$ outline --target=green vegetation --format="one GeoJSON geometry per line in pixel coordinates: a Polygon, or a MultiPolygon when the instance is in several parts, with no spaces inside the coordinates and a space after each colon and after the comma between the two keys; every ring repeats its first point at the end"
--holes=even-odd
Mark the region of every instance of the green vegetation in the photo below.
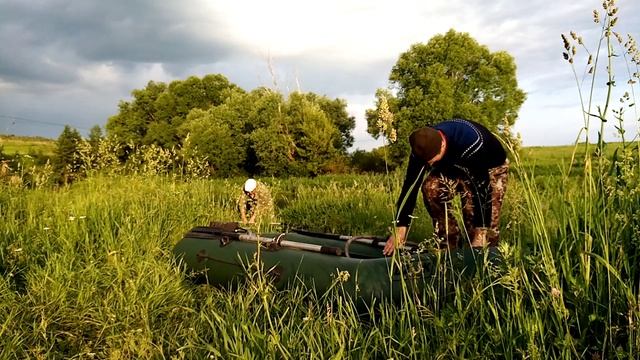
{"type": "Polygon", "coordinates": [[[386,126],[397,135],[397,142],[391,141],[390,152],[393,163],[398,165],[408,154],[408,137],[411,132],[420,127],[435,124],[444,120],[455,118],[471,119],[481,123],[491,130],[504,136],[508,141],[513,142],[510,128],[515,122],[520,107],[525,99],[525,94],[517,85],[515,60],[505,51],[490,52],[488,48],[480,44],[468,34],[450,30],[445,34],[436,35],[426,43],[413,44],[410,49],[400,55],[389,76],[390,88],[396,90],[394,95],[387,89],[378,89],[376,93],[376,108],[367,110],[368,132],[376,138],[381,135],[392,139],[379,126],[382,110],[386,105],[394,117],[394,121],[386,126]]]}
{"type": "MultiPolygon", "coordinates": [[[[340,130],[331,131],[329,110],[309,94],[296,94],[286,99],[265,89],[245,94],[217,77],[206,80],[236,95],[213,99],[215,107],[203,108],[171,96],[191,88],[181,83],[151,84],[130,103],[121,105],[121,115],[131,119],[115,123],[134,143],[126,146],[94,131],[93,141],[76,140],[80,180],[65,186],[52,186],[50,166],[26,171],[17,158],[0,175],[0,358],[107,358],[118,359],[185,358],[376,358],[413,359],[436,358],[635,358],[640,351],[640,206],[640,141],[624,138],[624,109],[635,106],[627,92],[620,97],[621,108],[613,109],[614,74],[613,57],[629,59],[638,68],[640,54],[633,40],[623,41],[614,30],[618,11],[613,0],[605,0],[603,10],[594,10],[594,21],[601,25],[602,52],[587,52],[592,84],[596,82],[598,56],[607,72],[606,97],[601,105],[584,96],[585,134],[594,126],[601,126],[597,145],[527,149],[511,152],[512,165],[502,218],[500,251],[506,260],[499,266],[485,268],[470,280],[442,281],[456,276],[439,267],[423,293],[407,293],[402,304],[377,303],[361,314],[341,289],[339,276],[329,294],[318,294],[298,283],[280,292],[271,287],[258,263],[248,269],[248,281],[235,289],[221,289],[193,282],[195,275],[183,271],[170,252],[185,231],[213,220],[236,221],[235,202],[244,178],[206,179],[210,173],[197,154],[207,137],[237,136],[241,118],[234,103],[255,95],[263,127],[242,140],[249,143],[280,136],[274,146],[284,146],[284,157],[294,156],[287,174],[309,171],[306,164],[326,164],[323,156],[343,151],[336,143],[324,149],[319,146],[346,134],[340,130]],[[168,121],[144,129],[146,123],[132,114],[151,103],[157,104],[168,121]],[[603,143],[603,122],[616,119],[622,141],[615,145],[603,143]],[[165,147],[191,127],[201,138],[180,148],[165,147]],[[198,122],[222,124],[221,119],[231,119],[213,132],[198,122]],[[621,47],[616,53],[611,45],[616,38],[621,47]],[[295,122],[300,114],[311,122],[295,122]]],[[[311,230],[350,234],[388,234],[403,172],[401,168],[387,175],[335,175],[310,178],[261,178],[273,191],[279,221],[311,230]]],[[[256,159],[267,174],[283,166],[285,159],[260,154],[282,155],[281,149],[261,144],[245,155],[256,159]]],[[[433,246],[432,228],[424,207],[418,208],[409,239],[433,246]]],[[[574,67],[583,39],[574,33],[563,37],[566,59],[574,67]]],[[[384,148],[361,160],[378,168],[384,148]]],[[[630,72],[627,84],[632,88],[640,74],[630,72]]],[[[209,151],[225,156],[226,148],[212,146],[209,151]]],[[[395,99],[381,101],[393,112],[395,99]]]]}
{"type": "Polygon", "coordinates": [[[229,82],[224,76],[218,74],[173,81],[168,85],[157,82],[149,82],[146,88],[133,90],[133,101],[120,103],[118,114],[110,118],[107,124],[107,137],[121,145],[120,157],[125,161],[131,148],[143,146],[157,146],[164,150],[183,148],[186,159],[196,159],[208,162],[212,175],[223,177],[244,173],[270,175],[291,175],[306,176],[331,172],[346,162],[346,151],[353,143],[351,132],[355,126],[355,119],[346,112],[346,102],[310,93],[293,93],[286,97],[279,93],[265,88],[259,88],[248,92],[229,82]]]}
{"type": "Polygon", "coordinates": [[[42,156],[47,157],[52,157],[55,150],[55,142],[54,140],[41,137],[30,137],[10,135],[0,135],[0,153],[10,156],[17,154],[42,156]]]}
{"type": "MultiPolygon", "coordinates": [[[[595,154],[599,144],[590,144],[586,146],[582,143],[576,145],[554,146],[545,146],[525,147],[521,148],[520,154],[523,160],[525,166],[533,175],[537,176],[554,175],[569,169],[569,164],[573,164],[570,175],[577,176],[583,173],[584,163],[585,156],[595,154]]],[[[620,142],[606,144],[604,152],[607,158],[611,158],[623,149],[624,144],[620,142]]]]}
{"type": "MultiPolygon", "coordinates": [[[[566,182],[558,171],[533,184],[516,162],[503,215],[503,247],[506,264],[448,289],[440,289],[439,273],[425,294],[409,294],[414,301],[403,304],[378,304],[365,314],[359,315],[337,287],[324,297],[298,285],[285,292],[276,292],[258,275],[235,291],[194,284],[173,260],[171,249],[185,231],[213,220],[237,220],[234,204],[244,178],[221,180],[186,179],[164,176],[93,176],[57,190],[43,188],[31,190],[4,185],[0,198],[0,211],[5,220],[0,226],[0,307],[0,357],[19,357],[188,358],[249,356],[258,358],[303,357],[402,358],[449,357],[550,358],[602,354],[626,356],[639,351],[640,339],[631,324],[640,321],[635,285],[638,281],[636,256],[639,182],[635,181],[608,194],[620,210],[606,218],[595,216],[588,219],[591,236],[585,237],[580,208],[598,199],[584,198],[581,177],[566,182]]],[[[354,234],[387,234],[394,198],[401,182],[401,171],[391,176],[325,176],[312,179],[263,179],[272,189],[281,221],[315,230],[354,234]],[[389,179],[393,185],[393,192],[386,191],[389,179]]],[[[419,207],[411,240],[431,242],[431,228],[425,208],[419,207]]]]}

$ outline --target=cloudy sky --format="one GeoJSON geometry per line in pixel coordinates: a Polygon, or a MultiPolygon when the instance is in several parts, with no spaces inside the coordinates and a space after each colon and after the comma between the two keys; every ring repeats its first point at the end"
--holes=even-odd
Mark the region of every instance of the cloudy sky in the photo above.
{"type": "MultiPolygon", "coordinates": [[[[190,0],[186,1],[122,0],[101,1],[76,0],[0,0],[0,97],[0,133],[57,137],[66,123],[85,133],[95,124],[104,126],[108,117],[116,113],[118,101],[129,99],[131,90],[144,87],[149,80],[168,81],[219,72],[246,90],[261,86],[275,87],[284,92],[298,89],[346,99],[350,113],[357,118],[354,148],[370,149],[381,144],[367,135],[364,111],[373,105],[375,89],[388,86],[388,76],[399,55],[415,43],[426,42],[434,35],[453,29],[466,32],[493,51],[505,50],[514,56],[517,65],[519,86],[528,94],[516,126],[525,145],[569,144],[573,142],[583,122],[575,80],[571,69],[562,58],[561,34],[574,30],[584,37],[587,46],[593,49],[598,42],[598,28],[592,21],[592,9],[601,9],[601,1],[501,0],[360,1],[344,0],[305,1],[190,0]],[[274,70],[275,78],[269,72],[269,63],[274,70]]],[[[619,0],[619,33],[640,36],[640,0],[619,0]]],[[[635,132],[634,111],[628,110],[629,130],[635,132]]],[[[617,70],[619,78],[628,78],[623,62],[617,70]]],[[[580,80],[584,69],[581,64],[578,68],[580,80]]],[[[610,138],[614,132],[610,127],[606,132],[610,138]]]]}

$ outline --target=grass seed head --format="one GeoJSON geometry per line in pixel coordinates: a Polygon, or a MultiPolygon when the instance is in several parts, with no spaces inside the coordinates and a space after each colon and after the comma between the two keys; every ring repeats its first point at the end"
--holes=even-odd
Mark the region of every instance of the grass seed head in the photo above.
{"type": "Polygon", "coordinates": [[[376,124],[379,129],[381,133],[385,135],[392,144],[397,140],[397,134],[395,129],[393,126],[394,118],[393,113],[390,112],[387,97],[383,96],[380,100],[380,107],[379,116],[376,124]]]}
{"type": "Polygon", "coordinates": [[[570,44],[566,36],[567,35],[561,34],[561,37],[563,41],[563,43],[565,50],[569,50],[570,48],[570,44]]]}

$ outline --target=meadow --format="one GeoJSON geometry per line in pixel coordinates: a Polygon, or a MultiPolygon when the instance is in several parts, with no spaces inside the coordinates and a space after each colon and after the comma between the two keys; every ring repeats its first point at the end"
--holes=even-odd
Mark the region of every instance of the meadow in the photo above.
{"type": "MultiPolygon", "coordinates": [[[[215,220],[230,221],[238,219],[234,204],[244,179],[202,179],[171,176],[93,174],[68,186],[27,188],[3,182],[0,194],[0,353],[0,358],[106,358],[110,359],[203,358],[377,358],[412,359],[435,358],[634,358],[640,348],[637,245],[640,241],[638,155],[629,149],[628,160],[616,162],[618,173],[595,170],[612,168],[610,159],[579,155],[584,163],[567,172],[572,146],[555,149],[522,149],[522,160],[514,156],[502,219],[502,266],[477,273],[472,280],[456,282],[443,293],[439,269],[424,294],[408,294],[411,300],[396,304],[380,302],[363,312],[337,286],[328,294],[318,294],[299,283],[285,291],[276,291],[263,276],[250,272],[248,281],[238,289],[226,289],[193,282],[192,275],[182,269],[172,255],[172,248],[190,228],[215,220]]],[[[273,192],[280,222],[310,229],[347,234],[388,234],[403,174],[401,170],[388,175],[332,175],[313,178],[263,179],[273,192]]],[[[410,239],[432,245],[432,226],[420,201],[410,239]]]]}
{"type": "Polygon", "coordinates": [[[11,156],[18,154],[23,155],[35,155],[43,157],[53,157],[56,146],[55,140],[41,137],[32,137],[9,135],[0,135],[0,153],[11,156]]]}

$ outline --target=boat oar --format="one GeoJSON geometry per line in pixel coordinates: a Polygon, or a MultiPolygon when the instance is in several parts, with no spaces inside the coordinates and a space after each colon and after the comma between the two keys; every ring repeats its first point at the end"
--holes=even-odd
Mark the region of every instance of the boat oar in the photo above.
{"type": "Polygon", "coordinates": [[[285,234],[285,232],[274,238],[263,237],[252,234],[242,234],[237,238],[242,241],[256,242],[262,244],[274,244],[283,247],[316,252],[340,256],[342,255],[342,248],[310,244],[286,240],[281,239],[285,234]]]}
{"type": "Polygon", "coordinates": [[[224,244],[228,243],[229,239],[236,239],[242,241],[253,242],[266,245],[276,246],[302,250],[315,252],[332,255],[341,256],[343,252],[342,248],[318,245],[292,241],[283,239],[286,233],[281,234],[273,238],[260,236],[250,233],[245,232],[239,233],[235,232],[223,231],[215,228],[205,227],[195,227],[187,236],[208,238],[211,239],[215,238],[220,239],[221,243],[224,244]]]}
{"type": "MultiPolygon", "coordinates": [[[[336,240],[347,241],[349,245],[351,242],[355,242],[359,243],[366,244],[377,247],[385,247],[387,239],[383,237],[362,235],[363,236],[355,236],[315,232],[298,229],[292,229],[291,231],[302,235],[309,236],[319,237],[336,240]]],[[[410,251],[417,249],[418,245],[413,243],[407,242],[402,248],[403,250],[410,251]]]]}

